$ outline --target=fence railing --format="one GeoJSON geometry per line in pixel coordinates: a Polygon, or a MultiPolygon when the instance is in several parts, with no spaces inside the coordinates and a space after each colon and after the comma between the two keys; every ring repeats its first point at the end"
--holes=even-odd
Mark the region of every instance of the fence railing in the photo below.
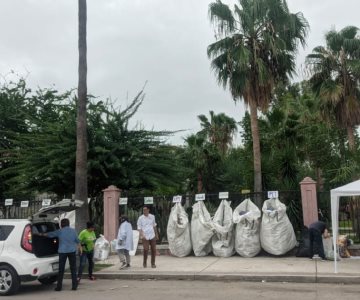
{"type": "MultiPolygon", "coordinates": [[[[153,196],[154,202],[150,205],[151,213],[155,215],[156,220],[159,230],[160,240],[165,241],[167,238],[166,233],[169,216],[173,205],[173,196],[153,196]]],[[[300,231],[302,227],[302,219],[301,196],[299,191],[279,191],[279,200],[287,206],[287,213],[292,224],[296,232],[300,231]]],[[[42,200],[35,200],[29,201],[29,207],[21,207],[21,201],[14,200],[13,205],[9,206],[5,206],[4,200],[0,201],[0,218],[11,218],[16,219],[23,218],[27,218],[39,210],[43,204],[42,200]]],[[[133,228],[137,228],[137,219],[142,213],[142,208],[144,204],[144,196],[134,196],[123,193],[121,197],[128,197],[128,205],[119,205],[119,215],[124,214],[128,215],[130,223],[132,224],[133,228]]],[[[97,233],[103,233],[103,195],[97,197],[90,200],[89,207],[89,213],[90,219],[94,221],[96,225],[96,229],[97,233]]],[[[261,211],[263,202],[267,199],[267,191],[260,193],[250,193],[246,194],[234,193],[229,193],[228,201],[231,201],[231,207],[234,209],[244,200],[249,198],[258,205],[261,211]]],[[[205,194],[205,204],[210,214],[213,216],[221,201],[218,194],[205,194]]],[[[189,220],[191,220],[192,212],[192,206],[195,202],[195,194],[182,195],[182,202],[189,216],[189,220]]],[[[55,203],[60,199],[52,199],[51,205],[55,203]]]]}

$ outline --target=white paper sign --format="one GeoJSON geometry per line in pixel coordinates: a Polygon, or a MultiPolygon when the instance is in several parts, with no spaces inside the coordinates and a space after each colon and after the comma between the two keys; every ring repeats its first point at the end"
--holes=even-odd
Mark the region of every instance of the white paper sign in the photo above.
{"type": "Polygon", "coordinates": [[[51,203],[51,199],[43,199],[42,202],[42,206],[49,206],[51,203]]]}
{"type": "Polygon", "coordinates": [[[227,192],[219,192],[219,199],[228,199],[229,197],[229,193],[227,192]]]}
{"type": "Polygon", "coordinates": [[[29,201],[27,200],[25,201],[21,201],[20,206],[22,208],[27,208],[29,205],[29,201]]]}
{"type": "Polygon", "coordinates": [[[5,199],[5,206],[9,206],[13,205],[13,199],[5,199]]]}
{"type": "Polygon", "coordinates": [[[126,197],[122,198],[119,198],[119,205],[127,205],[128,203],[128,198],[126,197]]]}
{"type": "Polygon", "coordinates": [[[181,203],[182,199],[182,196],[180,195],[175,195],[177,196],[173,196],[173,203],[181,203]]]}
{"type": "Polygon", "coordinates": [[[277,198],[278,198],[278,191],[268,191],[268,198],[272,199],[277,198]]]}
{"type": "Polygon", "coordinates": [[[153,204],[153,197],[144,197],[144,204],[153,204]]]}
{"type": "Polygon", "coordinates": [[[203,194],[196,194],[195,197],[195,201],[204,201],[205,199],[205,193],[201,193],[203,194]]]}

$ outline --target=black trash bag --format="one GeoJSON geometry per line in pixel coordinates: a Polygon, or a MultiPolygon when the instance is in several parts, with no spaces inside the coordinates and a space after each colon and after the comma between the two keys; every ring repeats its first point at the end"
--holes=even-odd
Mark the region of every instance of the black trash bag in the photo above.
{"type": "Polygon", "coordinates": [[[306,227],[304,227],[302,231],[301,238],[298,249],[296,253],[296,257],[309,257],[310,255],[310,244],[309,233],[309,229],[306,227]]]}

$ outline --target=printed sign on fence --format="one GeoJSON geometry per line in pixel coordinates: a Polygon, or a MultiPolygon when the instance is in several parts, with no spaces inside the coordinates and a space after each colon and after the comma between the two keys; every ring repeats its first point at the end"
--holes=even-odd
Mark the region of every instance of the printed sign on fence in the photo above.
{"type": "Polygon", "coordinates": [[[48,206],[50,206],[51,202],[51,199],[43,199],[42,201],[42,205],[43,207],[48,206]]]}
{"type": "Polygon", "coordinates": [[[144,204],[153,204],[153,197],[144,197],[144,204]]]}
{"type": "Polygon", "coordinates": [[[229,193],[227,192],[219,192],[219,199],[228,199],[229,197],[229,193]]]}
{"type": "Polygon", "coordinates": [[[20,206],[22,208],[27,208],[29,205],[29,201],[27,200],[25,201],[21,201],[20,206]]]}
{"type": "Polygon", "coordinates": [[[195,201],[204,201],[205,199],[205,193],[201,193],[203,194],[196,194],[195,197],[195,201]]]}
{"type": "Polygon", "coordinates": [[[268,191],[268,198],[273,199],[278,198],[278,191],[268,191]]]}
{"type": "Polygon", "coordinates": [[[175,195],[177,196],[173,196],[173,203],[181,203],[182,199],[182,196],[180,195],[175,195]]]}
{"type": "Polygon", "coordinates": [[[5,206],[12,206],[13,204],[13,199],[5,199],[5,206]]]}
{"type": "Polygon", "coordinates": [[[128,203],[128,198],[126,197],[121,198],[120,196],[119,201],[119,205],[127,205],[128,203]]]}

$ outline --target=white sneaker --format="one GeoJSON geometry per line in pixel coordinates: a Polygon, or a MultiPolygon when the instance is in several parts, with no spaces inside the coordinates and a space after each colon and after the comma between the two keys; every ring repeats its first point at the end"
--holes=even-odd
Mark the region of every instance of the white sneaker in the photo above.
{"type": "Polygon", "coordinates": [[[119,269],[121,270],[127,268],[127,264],[126,263],[122,263],[122,264],[119,269]]]}

